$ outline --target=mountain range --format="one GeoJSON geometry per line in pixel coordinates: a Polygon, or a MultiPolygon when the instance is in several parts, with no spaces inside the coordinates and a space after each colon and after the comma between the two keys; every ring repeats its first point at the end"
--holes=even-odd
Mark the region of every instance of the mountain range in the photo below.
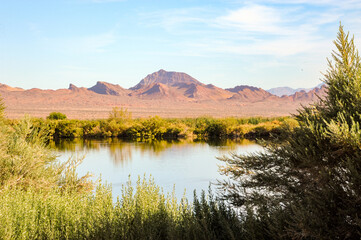
{"type": "Polygon", "coordinates": [[[294,112],[300,104],[310,103],[317,100],[319,96],[325,95],[325,85],[308,90],[302,90],[280,96],[280,88],[276,94],[275,89],[267,91],[253,86],[241,85],[225,89],[220,88],[211,84],[204,84],[187,74],[179,72],[171,72],[160,70],[148,75],[133,87],[126,89],[118,85],[100,81],[90,88],[78,87],[70,83],[69,89],[43,90],[35,88],[27,90],[2,84],[0,84],[0,93],[3,98],[7,107],[7,116],[12,117],[19,117],[26,113],[31,115],[43,117],[51,111],[61,111],[66,112],[75,118],[97,118],[106,117],[104,112],[108,112],[112,107],[117,106],[129,108],[137,116],[159,115],[169,117],[209,115],[215,116],[274,115],[286,115],[294,112]]]}
{"type": "Polygon", "coordinates": [[[320,84],[313,88],[298,88],[296,89],[288,87],[279,87],[268,89],[267,91],[272,94],[280,97],[284,95],[290,96],[291,95],[296,94],[294,93],[303,91],[307,92],[313,90],[315,88],[320,88],[325,84],[323,83],[320,84]]]}

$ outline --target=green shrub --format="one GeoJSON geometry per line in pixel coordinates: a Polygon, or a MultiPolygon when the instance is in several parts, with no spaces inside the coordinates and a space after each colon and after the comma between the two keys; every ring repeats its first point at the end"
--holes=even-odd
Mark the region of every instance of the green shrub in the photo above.
{"type": "Polygon", "coordinates": [[[227,137],[227,125],[220,121],[214,121],[207,126],[204,131],[208,138],[211,139],[218,139],[227,137]]]}
{"type": "MultiPolygon", "coordinates": [[[[222,138],[241,138],[245,137],[251,139],[270,137],[278,137],[280,130],[287,126],[292,127],[296,126],[295,121],[291,118],[257,118],[258,124],[253,124],[249,123],[250,121],[254,123],[257,121],[246,118],[226,118],[216,119],[208,117],[180,119],[167,119],[156,117],[133,119],[122,119],[120,120],[116,118],[99,120],[56,120],[36,118],[31,119],[34,126],[48,129],[49,137],[54,139],[67,138],[71,139],[80,137],[89,138],[105,138],[114,137],[136,139],[136,138],[147,139],[171,139],[192,138],[196,137],[198,140],[202,140],[222,138]],[[264,134],[256,134],[261,132],[253,129],[265,129],[264,134]]],[[[16,120],[11,120],[9,124],[16,125],[16,120]]]]}
{"type": "Polygon", "coordinates": [[[129,113],[127,109],[125,109],[117,107],[113,107],[111,112],[109,114],[108,120],[111,121],[113,120],[117,122],[123,122],[123,123],[132,119],[132,114],[130,111],[129,113]]]}
{"type": "Polygon", "coordinates": [[[105,185],[98,185],[94,193],[88,193],[62,192],[55,189],[44,191],[23,190],[15,189],[3,191],[0,197],[0,239],[240,239],[242,233],[241,224],[236,213],[221,202],[214,199],[212,194],[206,197],[203,191],[199,201],[196,196],[194,202],[191,206],[185,198],[178,202],[173,193],[164,195],[153,179],[139,178],[135,186],[129,181],[122,189],[122,195],[114,203],[110,187],[105,185]]]}
{"type": "Polygon", "coordinates": [[[50,116],[47,116],[47,119],[54,120],[62,120],[67,119],[67,116],[65,114],[58,112],[53,112],[48,115],[50,116]]]}
{"type": "Polygon", "coordinates": [[[5,106],[3,102],[3,100],[0,95],[0,120],[1,122],[4,118],[4,114],[5,106]]]}
{"type": "Polygon", "coordinates": [[[243,210],[244,228],[248,237],[256,239],[359,239],[361,230],[360,214],[361,210],[361,103],[361,60],[355,47],[353,39],[349,40],[349,35],[344,32],[341,25],[335,43],[337,51],[332,52],[333,62],[329,60],[329,68],[325,75],[325,81],[328,95],[319,103],[301,109],[296,117],[298,127],[286,129],[287,137],[284,142],[269,146],[266,151],[256,154],[245,156],[232,155],[221,159],[228,164],[221,171],[231,178],[231,182],[224,182],[224,197],[235,206],[243,210]]]}

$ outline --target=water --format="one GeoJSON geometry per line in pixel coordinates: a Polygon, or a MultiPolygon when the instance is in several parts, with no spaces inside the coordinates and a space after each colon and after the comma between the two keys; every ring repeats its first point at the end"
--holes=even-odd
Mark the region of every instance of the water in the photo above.
{"type": "Polygon", "coordinates": [[[207,190],[210,185],[214,190],[217,180],[227,179],[218,173],[218,167],[225,164],[216,158],[228,155],[232,152],[239,154],[245,154],[262,150],[261,146],[247,140],[235,142],[229,140],[221,143],[213,144],[202,142],[194,142],[190,140],[176,141],[131,142],[128,142],[116,139],[109,139],[105,140],[87,140],[65,141],[53,144],[62,162],[72,156],[85,157],[83,163],[79,166],[78,171],[80,177],[90,171],[94,176],[94,180],[101,176],[102,181],[112,184],[114,198],[121,194],[121,186],[127,182],[129,178],[135,183],[139,176],[153,177],[156,183],[163,188],[164,192],[172,192],[174,187],[177,198],[180,199],[185,194],[188,199],[193,199],[193,189],[199,193],[203,190],[207,190]]]}

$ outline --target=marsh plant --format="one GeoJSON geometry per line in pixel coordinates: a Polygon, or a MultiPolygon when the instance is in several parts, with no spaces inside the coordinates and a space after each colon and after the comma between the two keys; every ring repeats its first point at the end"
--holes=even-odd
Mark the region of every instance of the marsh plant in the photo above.
{"type": "Polygon", "coordinates": [[[177,200],[173,194],[164,194],[151,178],[147,179],[139,179],[134,187],[130,181],[123,188],[122,195],[114,202],[110,186],[97,184],[94,193],[66,191],[62,192],[55,189],[43,190],[25,189],[6,189],[1,192],[0,200],[0,239],[240,239],[242,233],[240,222],[235,212],[218,201],[203,194],[190,205],[186,199],[177,200]]]}

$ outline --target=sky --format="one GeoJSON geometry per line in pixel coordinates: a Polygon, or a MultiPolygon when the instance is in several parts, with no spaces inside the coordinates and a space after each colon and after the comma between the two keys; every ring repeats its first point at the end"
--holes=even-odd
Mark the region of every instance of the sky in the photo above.
{"type": "Polygon", "coordinates": [[[321,83],[322,75],[327,69],[327,60],[331,54],[340,23],[355,37],[356,46],[361,48],[361,0],[255,0],[251,1],[231,0],[61,0],[54,1],[44,0],[0,0],[0,82],[14,87],[50,89],[67,88],[71,83],[79,87],[91,87],[98,81],[104,81],[128,88],[134,86],[147,75],[162,69],[169,71],[185,72],[205,84],[213,84],[219,87],[228,88],[238,85],[249,85],[267,89],[275,87],[287,86],[295,88],[302,87],[313,87],[321,83]]]}

